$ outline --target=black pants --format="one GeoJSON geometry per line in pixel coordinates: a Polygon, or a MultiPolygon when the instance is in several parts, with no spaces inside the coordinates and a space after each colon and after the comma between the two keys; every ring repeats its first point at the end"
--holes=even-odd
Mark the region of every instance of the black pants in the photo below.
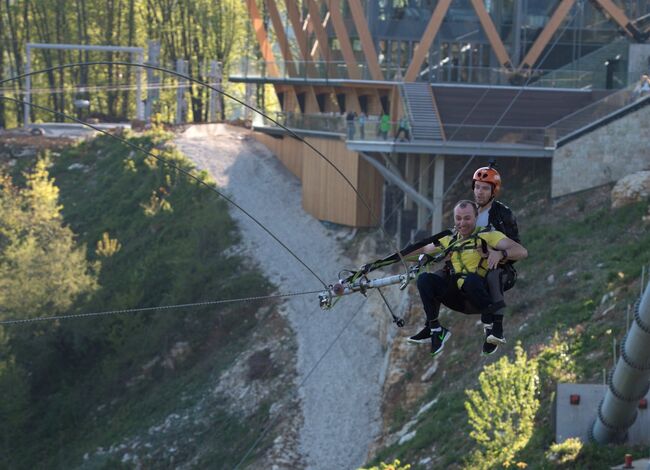
{"type": "Polygon", "coordinates": [[[410,134],[409,129],[403,127],[399,127],[399,129],[398,129],[394,139],[396,141],[403,132],[407,141],[410,141],[410,134]]]}
{"type": "Polygon", "coordinates": [[[481,314],[483,322],[490,323],[493,311],[499,307],[493,300],[488,289],[486,279],[476,274],[470,274],[466,277],[461,289],[458,288],[456,280],[451,277],[446,270],[441,270],[434,273],[421,273],[417,279],[417,286],[421,298],[428,322],[438,319],[440,305],[443,304],[449,308],[464,314],[481,314]]]}

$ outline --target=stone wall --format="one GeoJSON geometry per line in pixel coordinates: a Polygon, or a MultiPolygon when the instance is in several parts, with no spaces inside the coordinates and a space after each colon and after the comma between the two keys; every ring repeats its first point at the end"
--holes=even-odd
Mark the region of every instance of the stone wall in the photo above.
{"type": "Polygon", "coordinates": [[[554,154],[552,168],[552,184],[551,197],[557,197],[613,182],[633,172],[650,169],[650,106],[646,106],[641,109],[585,135],[557,149],[554,154]]]}

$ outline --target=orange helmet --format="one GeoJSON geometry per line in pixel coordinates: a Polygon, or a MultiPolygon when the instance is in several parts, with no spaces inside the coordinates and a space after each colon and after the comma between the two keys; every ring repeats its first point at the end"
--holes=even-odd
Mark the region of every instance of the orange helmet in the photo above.
{"type": "Polygon", "coordinates": [[[501,187],[501,179],[500,175],[496,169],[491,166],[486,167],[482,167],[478,169],[474,172],[473,178],[472,189],[474,188],[474,182],[478,181],[487,183],[491,184],[493,189],[492,193],[492,197],[495,198],[497,197],[500,191],[501,187]]]}

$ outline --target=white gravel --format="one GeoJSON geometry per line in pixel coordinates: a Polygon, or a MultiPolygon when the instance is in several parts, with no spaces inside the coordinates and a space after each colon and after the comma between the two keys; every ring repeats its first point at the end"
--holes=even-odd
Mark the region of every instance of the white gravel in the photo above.
{"type": "MultiPolygon", "coordinates": [[[[311,469],[354,469],[365,462],[370,445],[379,432],[381,382],[384,353],[380,345],[378,326],[366,310],[363,296],[349,296],[341,300],[331,312],[320,311],[317,294],[289,298],[285,304],[290,322],[297,338],[297,381],[303,416],[299,447],[300,458],[311,469]]],[[[252,139],[247,139],[248,132],[242,129],[220,125],[191,126],[176,141],[176,146],[200,168],[208,171],[228,196],[257,219],[288,247],[326,283],[334,282],[340,269],[354,265],[350,260],[344,259],[333,233],[302,209],[300,183],[266,148],[252,139]]],[[[279,292],[286,293],[320,289],[322,285],[311,273],[265,232],[240,211],[233,208],[230,213],[237,221],[242,232],[243,242],[266,276],[278,286],[279,292]]]]}

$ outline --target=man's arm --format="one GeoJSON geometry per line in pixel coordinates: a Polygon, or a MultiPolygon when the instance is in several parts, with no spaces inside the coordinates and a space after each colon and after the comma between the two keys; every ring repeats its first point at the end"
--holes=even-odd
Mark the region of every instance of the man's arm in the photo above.
{"type": "Polygon", "coordinates": [[[499,201],[494,201],[493,206],[490,210],[489,215],[489,223],[496,229],[504,233],[509,238],[518,243],[520,242],[519,232],[516,218],[512,210],[505,204],[499,201]]]}
{"type": "Polygon", "coordinates": [[[409,254],[409,258],[415,256],[415,259],[417,259],[417,256],[421,254],[426,254],[434,256],[442,252],[443,248],[433,243],[431,243],[409,254]]]}
{"type": "Polygon", "coordinates": [[[489,249],[488,262],[488,268],[493,269],[497,267],[499,263],[507,261],[514,261],[526,258],[528,254],[527,250],[520,244],[506,237],[497,242],[494,249],[489,249]]]}

